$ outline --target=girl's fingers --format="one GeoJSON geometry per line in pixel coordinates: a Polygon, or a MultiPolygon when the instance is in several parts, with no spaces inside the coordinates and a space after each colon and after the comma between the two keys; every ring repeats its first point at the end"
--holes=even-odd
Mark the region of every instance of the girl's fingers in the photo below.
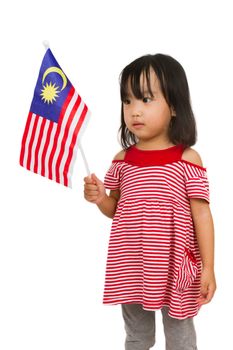
{"type": "Polygon", "coordinates": [[[95,185],[93,184],[92,184],[86,184],[85,187],[85,189],[90,190],[95,190],[99,188],[95,185]]]}
{"type": "Polygon", "coordinates": [[[212,299],[214,295],[214,293],[215,291],[211,289],[209,289],[206,293],[202,293],[200,297],[197,300],[197,302],[201,305],[209,303],[212,299]]]}
{"type": "Polygon", "coordinates": [[[211,290],[211,288],[208,292],[206,299],[208,303],[209,302],[212,300],[212,299],[214,295],[214,290],[211,290]]]}
{"type": "Polygon", "coordinates": [[[88,183],[91,184],[93,183],[93,180],[89,177],[84,177],[84,181],[87,185],[88,183]]]}
{"type": "Polygon", "coordinates": [[[99,197],[96,195],[84,194],[85,199],[89,201],[94,201],[99,197]]]}
{"type": "Polygon", "coordinates": [[[99,192],[97,191],[84,191],[84,193],[88,196],[98,196],[99,194],[99,192]]]}
{"type": "Polygon", "coordinates": [[[90,176],[84,177],[84,183],[85,181],[84,188],[84,198],[88,201],[94,203],[98,203],[103,198],[105,193],[106,193],[105,190],[103,182],[99,179],[97,177],[94,173],[90,176]]]}

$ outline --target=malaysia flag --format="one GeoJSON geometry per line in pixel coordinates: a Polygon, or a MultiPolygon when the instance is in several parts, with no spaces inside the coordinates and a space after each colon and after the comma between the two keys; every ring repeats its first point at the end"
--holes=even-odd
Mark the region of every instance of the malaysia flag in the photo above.
{"type": "Polygon", "coordinates": [[[78,144],[85,128],[85,125],[89,119],[90,113],[87,106],[83,101],[70,82],[57,62],[50,49],[47,49],[42,62],[30,109],[23,136],[20,157],[20,165],[34,172],[71,188],[71,182],[73,167],[77,152],[78,144]]]}

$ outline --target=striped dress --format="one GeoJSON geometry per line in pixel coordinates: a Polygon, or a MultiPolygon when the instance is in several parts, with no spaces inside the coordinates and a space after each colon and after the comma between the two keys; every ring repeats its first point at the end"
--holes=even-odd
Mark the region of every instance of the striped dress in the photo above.
{"type": "MultiPolygon", "coordinates": [[[[105,188],[112,190],[120,189],[120,197],[112,223],[108,249],[103,300],[103,304],[119,304],[130,303],[141,304],[144,310],[158,310],[165,306],[169,307],[169,315],[174,318],[183,319],[197,315],[200,308],[196,300],[200,295],[201,260],[190,208],[190,198],[201,198],[209,202],[209,186],[206,168],[194,164],[181,158],[184,149],[184,145],[179,144],[162,150],[139,150],[136,145],[129,147],[126,151],[124,160],[113,160],[105,176],[104,181],[105,188]]],[[[203,227],[203,234],[205,234],[205,227],[203,227]]]]}

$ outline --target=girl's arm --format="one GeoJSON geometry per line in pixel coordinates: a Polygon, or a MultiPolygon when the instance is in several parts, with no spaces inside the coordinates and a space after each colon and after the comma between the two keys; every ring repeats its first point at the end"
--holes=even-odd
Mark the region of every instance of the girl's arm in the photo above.
{"type": "Polygon", "coordinates": [[[115,214],[118,201],[120,197],[120,191],[118,190],[111,190],[109,196],[106,193],[106,195],[101,202],[97,203],[96,203],[101,212],[105,215],[110,218],[113,218],[115,214]]]}
{"type": "MultiPolygon", "coordinates": [[[[194,223],[195,231],[199,247],[200,254],[202,262],[201,289],[201,295],[198,300],[199,304],[206,304],[211,301],[215,292],[216,288],[216,284],[214,270],[214,225],[212,216],[209,204],[206,200],[199,198],[190,198],[190,202],[192,218],[194,223]]],[[[189,148],[183,152],[182,158],[191,162],[198,165],[203,166],[201,159],[199,155],[194,149],[189,148]]]]}
{"type": "Polygon", "coordinates": [[[209,205],[204,199],[190,198],[191,211],[198,243],[201,257],[202,261],[203,267],[213,271],[214,269],[214,227],[213,220],[209,205]]]}
{"type": "Polygon", "coordinates": [[[213,297],[216,289],[216,283],[214,269],[214,226],[211,212],[208,203],[204,199],[192,198],[190,199],[191,211],[193,220],[195,228],[196,235],[198,243],[203,267],[201,277],[201,295],[199,299],[198,297],[198,302],[200,305],[209,303],[213,297]]]}
{"type": "Polygon", "coordinates": [[[120,197],[120,191],[118,190],[111,190],[109,195],[107,195],[106,190],[102,181],[94,174],[92,174],[91,177],[85,177],[84,179],[85,183],[84,188],[84,196],[86,200],[97,205],[101,212],[108,217],[112,219],[115,214],[115,213],[119,197],[120,197]]]}

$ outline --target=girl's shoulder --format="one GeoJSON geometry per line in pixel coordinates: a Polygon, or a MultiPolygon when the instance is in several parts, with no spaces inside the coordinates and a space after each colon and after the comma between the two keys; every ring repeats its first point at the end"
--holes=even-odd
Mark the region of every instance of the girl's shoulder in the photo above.
{"type": "Polygon", "coordinates": [[[124,160],[126,152],[125,150],[122,150],[116,154],[113,160],[124,160]]]}
{"type": "Polygon", "coordinates": [[[201,159],[200,155],[197,151],[190,147],[186,147],[188,148],[185,148],[182,154],[182,155],[181,159],[197,165],[203,167],[202,159],[201,159]]]}

